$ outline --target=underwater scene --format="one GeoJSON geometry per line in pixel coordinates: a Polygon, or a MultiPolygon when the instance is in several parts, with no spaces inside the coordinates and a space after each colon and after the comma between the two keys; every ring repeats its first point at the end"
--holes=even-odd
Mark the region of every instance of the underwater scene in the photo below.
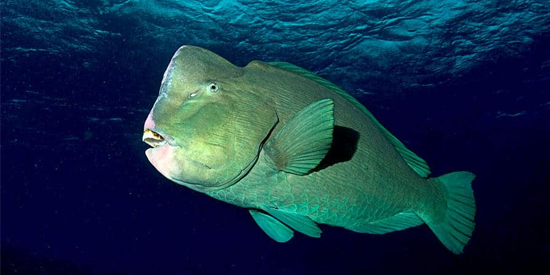
{"type": "Polygon", "coordinates": [[[1,274],[162,274],[547,274],[550,270],[550,4],[548,0],[365,0],[361,1],[213,0],[200,1],[138,0],[2,0],[0,4],[1,194],[1,274]]]}

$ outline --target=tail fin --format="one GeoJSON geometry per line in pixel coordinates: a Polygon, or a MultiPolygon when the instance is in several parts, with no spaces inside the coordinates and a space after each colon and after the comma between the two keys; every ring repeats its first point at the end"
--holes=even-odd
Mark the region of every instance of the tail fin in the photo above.
{"type": "Polygon", "coordinates": [[[474,179],[475,175],[469,172],[454,172],[439,177],[434,180],[441,182],[447,192],[446,196],[447,200],[447,207],[445,217],[443,221],[438,223],[427,223],[438,238],[449,250],[456,254],[462,253],[463,249],[470,239],[475,226],[474,217],[475,219],[476,208],[471,183],[474,179]]]}

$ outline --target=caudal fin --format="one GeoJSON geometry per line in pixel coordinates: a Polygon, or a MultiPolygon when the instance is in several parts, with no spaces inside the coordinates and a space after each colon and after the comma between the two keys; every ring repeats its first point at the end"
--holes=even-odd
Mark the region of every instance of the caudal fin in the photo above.
{"type": "Polygon", "coordinates": [[[451,251],[456,254],[462,253],[464,248],[470,239],[475,226],[474,217],[475,219],[476,208],[471,183],[474,179],[475,175],[469,172],[453,172],[434,179],[442,184],[447,192],[447,208],[444,221],[436,223],[427,222],[428,225],[443,244],[451,251]]]}

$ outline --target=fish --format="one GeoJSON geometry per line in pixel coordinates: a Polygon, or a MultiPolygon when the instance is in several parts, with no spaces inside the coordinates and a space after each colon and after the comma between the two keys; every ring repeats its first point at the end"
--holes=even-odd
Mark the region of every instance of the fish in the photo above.
{"type": "Polygon", "coordinates": [[[247,209],[255,222],[270,238],[281,243],[291,241],[295,231],[318,239],[321,235],[319,224],[344,228],[358,233],[385,234],[426,224],[446,248],[456,254],[462,254],[474,231],[476,207],[472,185],[475,175],[466,171],[454,172],[436,177],[430,177],[430,168],[424,160],[410,150],[384,127],[364,105],[336,85],[312,72],[287,62],[250,61],[244,68],[237,66],[211,51],[200,47],[184,45],[175,52],[163,76],[158,96],[145,121],[142,141],[151,146],[144,153],[154,168],[170,181],[233,205],[247,209]]]}

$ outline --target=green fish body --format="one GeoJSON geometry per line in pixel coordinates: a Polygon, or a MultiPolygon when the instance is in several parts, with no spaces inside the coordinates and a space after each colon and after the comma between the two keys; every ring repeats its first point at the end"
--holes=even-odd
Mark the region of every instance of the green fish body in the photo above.
{"type": "Polygon", "coordinates": [[[384,128],[363,105],[332,83],[290,63],[253,61],[243,68],[235,66],[212,52],[196,47],[184,46],[176,52],[164,76],[159,96],[145,123],[143,140],[154,147],[146,152],[151,163],[170,180],[228,203],[249,209],[253,218],[268,236],[279,242],[291,240],[294,230],[312,237],[320,237],[321,231],[317,224],[337,226],[361,233],[380,234],[406,229],[426,223],[446,247],[454,253],[462,253],[474,229],[475,204],[471,185],[474,175],[468,172],[455,172],[436,178],[427,178],[430,172],[427,164],[384,128]]]}

